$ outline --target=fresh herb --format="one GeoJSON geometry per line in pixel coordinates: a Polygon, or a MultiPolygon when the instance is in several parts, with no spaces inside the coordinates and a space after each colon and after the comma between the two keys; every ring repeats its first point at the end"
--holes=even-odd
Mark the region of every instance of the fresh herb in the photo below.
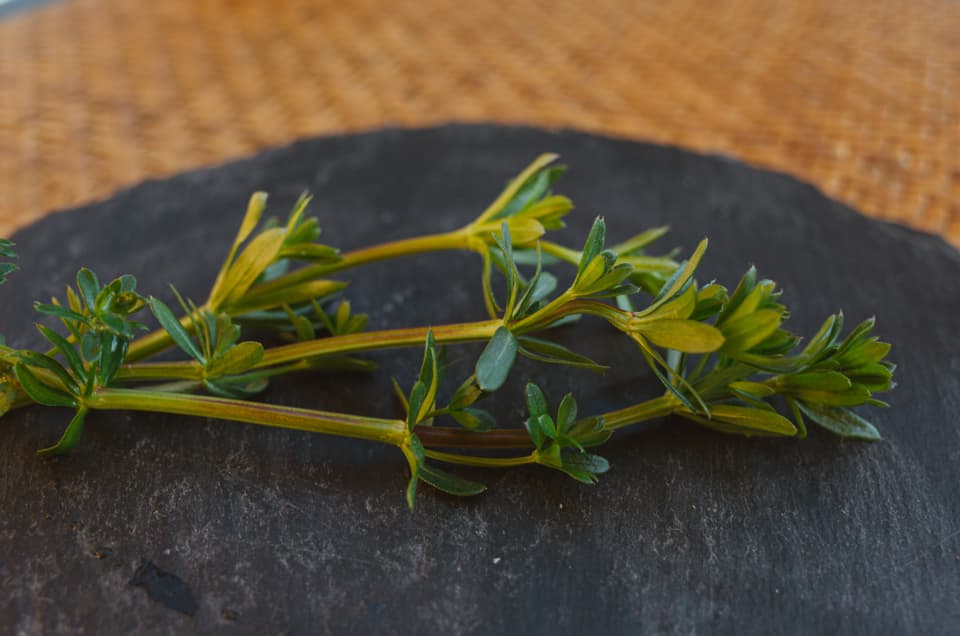
{"type": "MultiPolygon", "coordinates": [[[[843,314],[831,315],[806,343],[782,326],[788,314],[774,283],[748,270],[732,292],[718,283],[698,284],[696,274],[708,243],[704,239],[684,262],[646,251],[667,229],[655,228],[608,248],[604,220],[597,217],[579,251],[545,239],[548,231],[562,228],[572,202],[551,190],[563,170],[544,154],[518,175],[477,219],[458,230],[380,244],[346,253],[319,242],[320,225],[306,214],[309,197],[301,197],[284,223],[262,222],[267,195],[255,192],[207,300],[199,305],[175,292],[180,310],[137,292],[135,279],[127,274],[103,285],[92,271],[81,269],[63,301],[37,302],[36,311],[60,326],[36,325],[50,347],[47,351],[17,350],[0,341],[0,414],[29,403],[71,409],[73,414],[59,442],[38,452],[56,456],[76,447],[90,411],[119,409],[191,415],[356,438],[394,445],[405,455],[411,472],[406,498],[412,509],[419,482],[453,495],[478,495],[485,487],[439,468],[441,464],[493,467],[539,464],[591,484],[610,467],[595,451],[622,428],[673,414],[719,432],[737,435],[804,438],[810,422],[844,438],[879,440],[878,430],[851,409],[864,405],[887,406],[873,396],[891,389],[894,365],[885,360],[891,347],[872,335],[874,320],[866,320],[843,336],[843,314]],[[439,250],[467,250],[478,254],[486,320],[368,332],[368,316],[353,313],[349,301],[333,302],[347,284],[326,277],[371,262],[439,250]],[[636,345],[637,355],[664,385],[662,396],[606,413],[583,413],[571,392],[553,403],[534,382],[525,386],[527,416],[522,422],[500,423],[479,404],[507,382],[518,356],[601,374],[607,367],[550,339],[550,329],[587,315],[602,319],[636,345]],[[423,361],[408,391],[393,380],[404,417],[384,419],[261,403],[253,399],[273,378],[300,371],[373,370],[371,362],[355,356],[380,348],[423,347],[423,361]],[[445,380],[444,347],[468,342],[485,343],[471,375],[460,381],[448,404],[437,403],[445,380]],[[241,339],[248,327],[272,330],[286,345],[241,339]],[[153,362],[147,358],[175,346],[186,356],[178,362],[153,362]],[[152,332],[131,317],[147,308],[160,327],[152,332]],[[546,265],[569,264],[568,270],[551,274],[546,265]]],[[[15,270],[13,244],[0,239],[0,283],[15,270]]]]}

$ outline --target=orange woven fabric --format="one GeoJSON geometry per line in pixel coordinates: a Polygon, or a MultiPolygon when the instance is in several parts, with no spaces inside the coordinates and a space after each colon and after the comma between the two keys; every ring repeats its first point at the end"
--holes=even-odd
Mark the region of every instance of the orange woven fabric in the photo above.
{"type": "Polygon", "coordinates": [[[730,154],[748,162],[790,172],[866,213],[960,239],[960,3],[929,0],[809,0],[793,3],[740,0],[719,3],[604,0],[497,1],[421,0],[414,2],[259,0],[65,0],[0,19],[0,236],[52,210],[100,198],[136,181],[229,160],[300,137],[393,125],[420,126],[449,121],[490,121],[576,128],[730,154]]]}

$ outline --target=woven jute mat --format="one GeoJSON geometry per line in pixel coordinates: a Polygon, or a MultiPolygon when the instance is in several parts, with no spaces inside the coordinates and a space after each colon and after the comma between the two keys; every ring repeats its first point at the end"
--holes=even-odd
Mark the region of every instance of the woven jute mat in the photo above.
{"type": "Polygon", "coordinates": [[[368,129],[386,125],[421,126],[450,121],[490,121],[576,128],[721,153],[794,174],[868,214],[938,233],[960,244],[960,3],[938,1],[818,0],[790,3],[744,0],[730,2],[589,0],[574,2],[423,0],[407,2],[262,0],[62,0],[0,20],[0,236],[53,210],[100,198],[140,180],[225,161],[304,136],[368,129]]]}

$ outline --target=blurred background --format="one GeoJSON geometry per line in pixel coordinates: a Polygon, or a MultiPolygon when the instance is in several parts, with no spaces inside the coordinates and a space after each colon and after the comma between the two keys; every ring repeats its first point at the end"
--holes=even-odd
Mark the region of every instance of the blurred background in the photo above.
{"type": "Polygon", "coordinates": [[[0,0],[0,236],[51,211],[98,199],[141,180],[223,162],[302,137],[392,126],[419,127],[453,121],[510,123],[572,128],[687,147],[790,173],[868,214],[938,234],[960,245],[960,2],[925,0],[696,1],[530,0],[492,1],[421,0],[408,2],[272,0],[0,0]]]}

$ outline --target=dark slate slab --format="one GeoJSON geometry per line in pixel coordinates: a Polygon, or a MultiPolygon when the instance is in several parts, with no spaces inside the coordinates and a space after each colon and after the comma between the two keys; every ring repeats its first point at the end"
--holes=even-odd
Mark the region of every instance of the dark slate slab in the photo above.
{"type": "MultiPolygon", "coordinates": [[[[399,452],[367,444],[219,422],[123,413],[93,416],[78,451],[66,458],[42,462],[33,451],[56,440],[67,413],[29,408],[3,419],[0,436],[0,631],[16,633],[545,633],[957,633],[960,629],[960,447],[956,413],[960,404],[960,348],[955,333],[960,307],[960,255],[939,239],[864,218],[801,182],[723,158],[575,133],[512,128],[450,126],[431,130],[385,132],[305,141],[229,165],[141,185],[100,203],[54,216],[17,234],[23,268],[3,290],[0,323],[13,343],[36,346],[30,300],[60,292],[80,264],[93,267],[104,277],[133,270],[145,290],[163,294],[169,281],[199,300],[207,289],[252,189],[268,189],[274,210],[285,212],[301,190],[310,189],[328,240],[345,248],[462,225],[489,201],[506,179],[540,151],[559,151],[571,168],[560,189],[581,205],[563,239],[582,236],[595,213],[607,216],[610,236],[624,236],[657,223],[674,226],[664,245],[691,247],[705,234],[713,241],[701,272],[732,284],[751,262],[783,285],[796,331],[810,333],[827,313],[842,308],[853,322],[875,313],[900,365],[892,409],[870,415],[886,438],[876,445],[842,442],[816,430],[806,442],[749,440],[715,435],[675,420],[626,437],[606,453],[615,468],[597,487],[584,487],[548,470],[473,473],[491,486],[486,496],[465,501],[424,491],[412,515],[401,498],[406,472],[399,452]],[[143,561],[155,564],[195,606],[192,616],[159,603],[130,581],[143,561]]],[[[349,294],[358,309],[374,312],[374,328],[482,318],[476,257],[462,254],[425,255],[356,271],[349,294]]],[[[518,386],[535,377],[555,395],[574,385],[585,410],[605,410],[658,392],[635,351],[598,324],[578,346],[618,369],[599,379],[521,364],[495,410],[506,419],[521,414],[518,386]]],[[[391,416],[390,374],[410,383],[418,353],[375,355],[383,366],[375,376],[303,377],[270,389],[269,400],[391,416]]],[[[478,350],[464,346],[451,357],[465,370],[478,350]]]]}

